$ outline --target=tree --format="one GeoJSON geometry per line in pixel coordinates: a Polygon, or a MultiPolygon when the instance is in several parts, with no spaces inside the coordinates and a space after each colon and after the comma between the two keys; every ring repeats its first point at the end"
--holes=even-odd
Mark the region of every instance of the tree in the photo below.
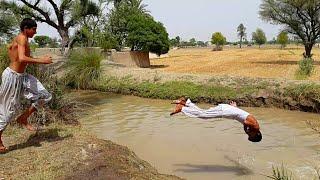
{"type": "Polygon", "coordinates": [[[35,35],[34,40],[38,45],[41,49],[42,48],[46,46],[50,41],[51,40],[50,37],[46,36],[36,36],[35,35]]]}
{"type": "Polygon", "coordinates": [[[216,45],[215,51],[216,50],[222,50],[222,46],[226,43],[226,39],[222,34],[221,32],[215,32],[217,33],[213,33],[211,41],[211,43],[216,45]]]}
{"type": "Polygon", "coordinates": [[[12,12],[5,10],[0,9],[0,43],[1,41],[1,40],[6,41],[12,38],[15,33],[17,33],[18,26],[19,22],[19,17],[13,14],[12,12]]]}
{"type": "Polygon", "coordinates": [[[170,45],[174,47],[176,47],[180,46],[180,40],[182,39],[178,36],[170,40],[170,45]]]}
{"type": "Polygon", "coordinates": [[[17,0],[13,1],[7,0],[1,0],[0,5],[1,9],[9,10],[15,14],[18,14],[22,16],[26,16],[34,18],[37,21],[46,23],[57,30],[62,40],[61,44],[63,53],[65,51],[65,47],[70,46],[70,39],[69,32],[70,28],[75,27],[79,23],[79,19],[93,13],[95,13],[96,5],[93,1],[87,0],[61,0],[59,5],[55,0],[43,0],[45,1],[37,0],[17,0]],[[81,7],[81,10],[78,8],[81,7]]]}
{"type": "Polygon", "coordinates": [[[164,54],[168,52],[169,50],[169,43],[170,45],[168,34],[165,28],[162,23],[154,21],[153,17],[139,14],[141,15],[135,15],[130,17],[128,23],[128,35],[126,44],[131,47],[132,52],[133,51],[140,51],[156,53],[158,55],[164,54]]]}
{"type": "Polygon", "coordinates": [[[130,17],[137,15],[145,15],[150,16],[147,10],[145,9],[146,5],[142,3],[142,0],[122,0],[118,1],[113,1],[117,4],[115,4],[115,8],[112,9],[109,16],[109,22],[108,26],[111,33],[115,38],[118,43],[118,45],[117,49],[119,50],[124,47],[126,39],[128,35],[128,24],[130,17]]]}
{"type": "Polygon", "coordinates": [[[262,29],[258,28],[255,33],[254,31],[252,34],[252,40],[259,45],[259,48],[262,47],[260,46],[266,43],[266,40],[267,42],[266,36],[262,29]]]}
{"type": "Polygon", "coordinates": [[[288,33],[283,31],[281,32],[280,32],[277,38],[277,41],[280,45],[281,43],[281,49],[283,49],[288,44],[289,40],[288,33]]]}
{"type": "Polygon", "coordinates": [[[190,46],[196,46],[197,44],[197,42],[195,38],[192,38],[189,40],[190,46]]]}
{"type": "Polygon", "coordinates": [[[260,9],[260,15],[262,19],[275,24],[280,24],[285,26],[287,32],[294,35],[299,37],[302,41],[305,47],[304,57],[312,57],[311,52],[313,47],[317,40],[320,36],[320,12],[319,14],[320,6],[320,0],[263,0],[260,9]]]}
{"type": "Polygon", "coordinates": [[[246,28],[242,23],[238,26],[237,30],[238,34],[238,36],[240,39],[240,48],[242,48],[242,42],[243,40],[246,36],[246,31],[245,33],[246,29],[246,28]]]}
{"type": "Polygon", "coordinates": [[[204,47],[206,46],[206,43],[202,41],[197,41],[197,46],[204,47]]]}

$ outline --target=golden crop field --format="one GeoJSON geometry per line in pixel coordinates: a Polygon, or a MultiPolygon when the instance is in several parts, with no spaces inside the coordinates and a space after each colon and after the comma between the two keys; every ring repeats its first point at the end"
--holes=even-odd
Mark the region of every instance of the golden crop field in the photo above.
{"type": "MultiPolygon", "coordinates": [[[[258,47],[246,47],[242,49],[236,48],[226,48],[222,51],[213,51],[208,48],[192,48],[172,50],[168,53],[169,57],[151,60],[151,65],[159,70],[171,72],[204,74],[221,75],[226,75],[248,77],[275,78],[295,79],[295,74],[298,68],[298,61],[302,59],[302,55],[304,51],[303,46],[292,45],[282,50],[277,46],[256,48],[258,47]]],[[[315,70],[309,80],[320,80],[320,50],[317,46],[312,50],[313,55],[315,70]]]]}

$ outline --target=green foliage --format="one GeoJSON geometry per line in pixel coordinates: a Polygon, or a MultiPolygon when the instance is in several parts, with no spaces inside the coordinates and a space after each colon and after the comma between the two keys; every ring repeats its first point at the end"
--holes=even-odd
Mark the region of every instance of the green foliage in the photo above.
{"type": "Polygon", "coordinates": [[[268,21],[274,24],[284,25],[287,31],[294,35],[298,36],[302,41],[305,46],[305,57],[311,57],[311,52],[312,48],[316,41],[320,36],[319,30],[320,22],[318,19],[320,19],[320,15],[319,11],[320,7],[320,4],[318,0],[262,0],[262,4],[260,6],[260,17],[264,20],[268,21]]]}
{"type": "Polygon", "coordinates": [[[302,79],[306,78],[307,77],[311,76],[312,73],[314,69],[313,63],[313,59],[311,58],[305,58],[301,60],[297,63],[299,64],[299,68],[296,73],[297,78],[302,79]]]}
{"type": "Polygon", "coordinates": [[[181,39],[179,36],[176,37],[170,40],[170,46],[176,47],[180,46],[181,41],[180,43],[181,39]]]}
{"type": "Polygon", "coordinates": [[[246,27],[241,23],[237,28],[238,36],[240,39],[240,48],[242,48],[242,43],[243,39],[246,37],[246,33],[245,30],[246,32],[246,27]]]}
{"type": "Polygon", "coordinates": [[[252,34],[252,40],[259,45],[259,49],[260,47],[260,46],[266,43],[267,39],[265,34],[262,29],[258,28],[255,33],[254,31],[252,34]]]}
{"type": "Polygon", "coordinates": [[[286,32],[280,32],[278,36],[277,37],[277,41],[280,45],[281,43],[281,48],[287,47],[285,46],[288,44],[289,40],[288,33],[286,32]]]}
{"type": "Polygon", "coordinates": [[[216,47],[219,51],[221,49],[219,48],[223,48],[220,46],[224,46],[222,45],[226,44],[226,39],[222,34],[221,32],[215,32],[217,33],[213,33],[211,40],[211,43],[216,45],[216,47]]]}
{"type": "Polygon", "coordinates": [[[191,38],[189,41],[190,45],[192,46],[196,46],[197,44],[197,42],[195,38],[191,38]]]}
{"type": "Polygon", "coordinates": [[[3,46],[0,46],[0,74],[2,74],[2,72],[3,72],[5,68],[9,66],[10,60],[8,54],[8,49],[5,45],[1,45],[3,46]]]}
{"type": "Polygon", "coordinates": [[[11,12],[0,8],[0,41],[1,43],[1,39],[5,41],[7,41],[12,38],[15,33],[17,33],[19,21],[19,18],[11,12]]]}
{"type": "Polygon", "coordinates": [[[140,15],[144,15],[151,16],[147,14],[149,12],[145,9],[146,5],[142,3],[142,0],[119,0],[115,1],[114,0],[115,6],[115,8],[111,9],[109,16],[108,25],[109,30],[117,42],[117,49],[119,50],[125,46],[126,44],[128,33],[129,33],[128,28],[129,19],[133,16],[140,15]]]}
{"type": "Polygon", "coordinates": [[[76,50],[72,52],[69,58],[67,65],[70,69],[67,73],[64,79],[64,83],[68,86],[73,88],[82,89],[88,89],[94,87],[94,82],[95,84],[97,80],[99,80],[101,72],[101,62],[103,58],[101,52],[98,50],[82,49],[80,50],[76,50]]]}
{"type": "Polygon", "coordinates": [[[192,82],[182,81],[170,81],[162,83],[160,82],[151,82],[147,81],[141,82],[137,82],[129,77],[119,79],[115,77],[109,77],[105,77],[105,81],[101,81],[96,88],[101,91],[105,91],[124,94],[134,95],[142,97],[150,98],[171,99],[175,99],[181,96],[187,96],[197,101],[216,102],[222,102],[228,99],[234,99],[238,97],[242,97],[255,92],[258,88],[252,88],[250,89],[247,87],[236,89],[230,87],[226,87],[217,85],[204,85],[196,84],[192,82]]]}
{"type": "Polygon", "coordinates": [[[104,32],[99,34],[98,38],[97,45],[106,51],[106,50],[111,49],[116,49],[117,45],[117,41],[116,41],[115,37],[112,36],[112,34],[106,31],[104,32]]]}
{"type": "Polygon", "coordinates": [[[162,23],[154,21],[152,17],[145,15],[134,15],[129,18],[128,25],[128,33],[127,40],[126,44],[134,51],[139,51],[152,52],[157,54],[158,55],[164,54],[168,52],[169,48],[169,41],[168,34],[165,28],[162,23]]]}
{"type": "Polygon", "coordinates": [[[34,40],[39,46],[41,48],[45,47],[46,45],[50,43],[51,40],[50,37],[46,36],[36,36],[35,35],[34,40]]]}
{"type": "Polygon", "coordinates": [[[289,173],[287,169],[286,171],[286,169],[282,164],[281,168],[278,167],[274,168],[276,167],[272,167],[273,171],[273,175],[271,176],[267,176],[268,178],[276,180],[293,180],[292,174],[290,171],[289,173]]]}

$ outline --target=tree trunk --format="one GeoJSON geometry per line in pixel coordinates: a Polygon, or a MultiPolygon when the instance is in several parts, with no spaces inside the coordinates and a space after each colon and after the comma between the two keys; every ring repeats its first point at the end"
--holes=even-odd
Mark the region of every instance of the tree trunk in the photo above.
{"type": "Polygon", "coordinates": [[[62,55],[64,55],[68,54],[69,48],[69,42],[70,38],[69,37],[68,30],[62,29],[58,31],[62,39],[61,40],[61,51],[62,55]],[[66,47],[68,47],[67,51],[66,48],[66,47]]]}
{"type": "Polygon", "coordinates": [[[313,49],[313,44],[306,44],[305,46],[305,50],[304,57],[307,58],[311,58],[312,54],[311,56],[312,47],[313,49]]]}
{"type": "Polygon", "coordinates": [[[240,50],[242,47],[242,37],[240,37],[240,50]]]}

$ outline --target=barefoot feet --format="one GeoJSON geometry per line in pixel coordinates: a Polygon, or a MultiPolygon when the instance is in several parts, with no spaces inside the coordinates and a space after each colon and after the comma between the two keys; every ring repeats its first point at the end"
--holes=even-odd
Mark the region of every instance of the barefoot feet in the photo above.
{"type": "Polygon", "coordinates": [[[19,118],[18,116],[17,122],[22,125],[27,129],[30,131],[37,131],[37,128],[33,127],[30,123],[29,124],[27,120],[28,116],[27,114],[22,114],[19,118]]]}
{"type": "Polygon", "coordinates": [[[229,104],[232,106],[237,107],[237,105],[235,101],[231,101],[229,104]]]}

